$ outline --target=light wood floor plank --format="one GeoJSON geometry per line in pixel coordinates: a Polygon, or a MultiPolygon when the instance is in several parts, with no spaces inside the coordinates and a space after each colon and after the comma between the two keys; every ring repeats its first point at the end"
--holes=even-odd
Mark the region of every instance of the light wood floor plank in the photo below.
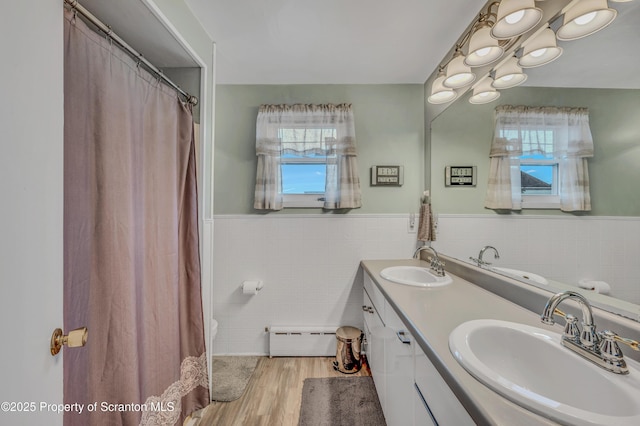
{"type": "MultiPolygon", "coordinates": [[[[302,391],[304,380],[308,378],[338,377],[346,375],[333,369],[332,363],[335,357],[312,357],[296,358],[282,357],[272,358],[264,357],[259,359],[256,369],[252,376],[242,397],[236,401],[226,402],[213,402],[205,411],[199,424],[201,426],[297,426],[299,420],[302,391]]],[[[362,369],[353,375],[360,376],[370,376],[370,371],[365,363],[362,369]]]]}

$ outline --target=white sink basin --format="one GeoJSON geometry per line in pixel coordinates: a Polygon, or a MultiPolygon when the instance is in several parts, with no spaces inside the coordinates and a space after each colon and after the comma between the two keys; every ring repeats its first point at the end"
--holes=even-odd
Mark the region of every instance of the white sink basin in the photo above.
{"type": "Polygon", "coordinates": [[[507,275],[516,277],[518,279],[527,279],[535,282],[540,284],[547,285],[548,281],[543,277],[537,274],[525,271],[515,269],[500,267],[490,267],[493,271],[507,275]]]}
{"type": "Polygon", "coordinates": [[[609,372],[586,360],[562,346],[560,342],[560,334],[534,327],[505,321],[483,319],[463,323],[450,333],[449,344],[450,350],[459,363],[472,375],[482,383],[501,395],[525,408],[558,422],[574,425],[640,425],[640,363],[627,359],[630,375],[620,375],[609,372]]]}
{"type": "Polygon", "coordinates": [[[396,266],[383,269],[380,273],[381,277],[390,281],[402,284],[421,287],[437,287],[446,285],[452,282],[451,276],[447,275],[443,277],[439,277],[434,274],[427,268],[415,266],[396,266]]]}

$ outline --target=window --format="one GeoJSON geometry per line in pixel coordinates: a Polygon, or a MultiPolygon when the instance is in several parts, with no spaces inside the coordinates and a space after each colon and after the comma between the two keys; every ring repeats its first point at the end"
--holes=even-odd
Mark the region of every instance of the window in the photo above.
{"type": "Polygon", "coordinates": [[[522,143],[522,149],[523,155],[518,156],[519,164],[518,168],[520,175],[520,191],[523,208],[560,208],[559,172],[560,166],[560,159],[554,156],[554,129],[537,128],[527,129],[520,126],[519,130],[500,129],[500,137],[507,139],[520,139],[522,143]]]}
{"type": "Polygon", "coordinates": [[[584,108],[558,108],[554,107],[498,106],[496,110],[495,131],[490,156],[490,173],[485,207],[495,209],[519,210],[523,208],[558,208],[564,211],[586,211],[591,209],[590,199],[587,158],[593,156],[593,142],[588,121],[588,111],[584,108]]]}
{"type": "Polygon", "coordinates": [[[521,189],[523,207],[528,208],[560,208],[558,171],[560,166],[559,160],[542,155],[522,155],[520,159],[521,189]]]}
{"type": "Polygon", "coordinates": [[[283,153],[280,158],[280,169],[282,181],[283,207],[323,207],[325,199],[328,154],[331,145],[336,139],[337,129],[333,128],[302,129],[286,128],[279,128],[279,136],[283,153]],[[302,152],[297,151],[294,146],[302,140],[310,146],[302,152]]]}
{"type": "Polygon", "coordinates": [[[254,208],[262,210],[279,210],[285,207],[321,207],[325,209],[342,209],[357,208],[361,205],[360,190],[355,145],[355,128],[351,106],[347,104],[329,105],[262,105],[259,110],[256,127],[256,154],[258,158],[255,191],[254,208]]]}

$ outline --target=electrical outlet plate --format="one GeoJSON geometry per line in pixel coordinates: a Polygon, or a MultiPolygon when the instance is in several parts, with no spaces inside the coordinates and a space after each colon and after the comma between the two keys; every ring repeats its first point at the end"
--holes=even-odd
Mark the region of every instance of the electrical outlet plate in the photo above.
{"type": "Polygon", "coordinates": [[[409,216],[407,223],[407,232],[411,234],[412,233],[417,233],[418,223],[417,218],[417,214],[413,213],[410,213],[409,216]]]}

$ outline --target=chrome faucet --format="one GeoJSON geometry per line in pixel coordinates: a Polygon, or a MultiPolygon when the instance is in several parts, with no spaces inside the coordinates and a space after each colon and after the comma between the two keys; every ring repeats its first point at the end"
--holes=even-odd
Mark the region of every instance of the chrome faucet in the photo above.
{"type": "Polygon", "coordinates": [[[561,341],[564,346],[586,359],[607,370],[619,374],[628,374],[629,371],[618,343],[623,343],[638,351],[640,343],[630,339],[622,338],[608,330],[598,333],[594,324],[592,309],[587,299],[582,295],[573,291],[565,291],[554,295],[547,301],[540,319],[544,324],[553,325],[555,322],[553,318],[554,314],[564,317],[566,321],[564,332],[561,341]],[[566,299],[573,299],[578,302],[582,311],[582,332],[577,324],[577,318],[570,314],[565,314],[556,307],[566,299]]]}
{"type": "Polygon", "coordinates": [[[422,251],[427,249],[432,251],[435,257],[429,257],[427,258],[430,263],[430,268],[437,276],[441,277],[445,276],[444,268],[445,262],[440,260],[437,251],[431,246],[424,245],[417,248],[414,253],[413,256],[414,259],[419,259],[422,251]]]}
{"type": "Polygon", "coordinates": [[[477,263],[478,266],[487,266],[492,264],[483,260],[484,253],[489,249],[493,250],[494,252],[494,259],[499,259],[500,257],[498,252],[496,248],[492,246],[487,245],[481,249],[477,258],[470,257],[469,259],[472,260],[477,263]]]}

